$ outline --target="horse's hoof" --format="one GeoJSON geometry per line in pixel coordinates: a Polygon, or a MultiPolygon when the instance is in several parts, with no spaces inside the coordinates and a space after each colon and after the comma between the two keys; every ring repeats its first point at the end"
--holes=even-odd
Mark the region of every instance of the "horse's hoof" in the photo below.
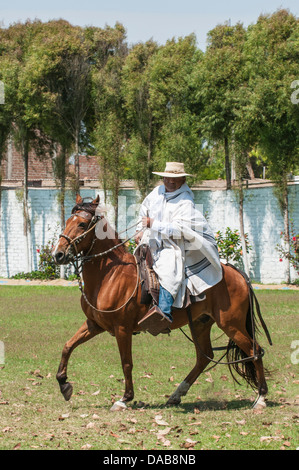
{"type": "Polygon", "coordinates": [[[179,405],[181,402],[181,398],[173,396],[171,396],[166,403],[166,405],[179,405]]]}
{"type": "Polygon", "coordinates": [[[266,404],[265,397],[263,395],[259,395],[255,401],[252,407],[253,410],[263,410],[265,409],[267,405],[266,404]]]}
{"type": "Polygon", "coordinates": [[[171,395],[167,402],[167,405],[179,405],[181,402],[181,397],[186,395],[190,387],[190,385],[184,380],[177,388],[175,392],[171,395]]]}
{"type": "Polygon", "coordinates": [[[127,408],[126,403],[120,400],[118,401],[116,401],[110,409],[110,411],[123,411],[127,408]]]}
{"type": "Polygon", "coordinates": [[[61,393],[63,394],[65,400],[68,401],[69,401],[72,395],[73,391],[73,386],[68,382],[60,386],[61,389],[61,393]]]}

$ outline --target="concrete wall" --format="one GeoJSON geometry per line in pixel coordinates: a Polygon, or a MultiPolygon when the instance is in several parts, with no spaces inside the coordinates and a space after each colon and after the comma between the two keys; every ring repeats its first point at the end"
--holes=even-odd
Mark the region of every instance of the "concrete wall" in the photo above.
{"type": "MultiPolygon", "coordinates": [[[[10,277],[19,272],[37,269],[39,260],[37,249],[53,238],[57,238],[60,231],[56,189],[32,188],[29,192],[29,198],[31,225],[30,248],[30,259],[26,260],[25,238],[23,234],[23,228],[22,205],[19,192],[14,189],[3,189],[2,194],[0,252],[0,277],[10,277]]],[[[271,186],[254,188],[246,190],[244,207],[245,217],[245,231],[248,235],[252,250],[249,255],[251,276],[253,280],[264,283],[282,283],[285,279],[285,262],[279,262],[280,257],[275,248],[280,241],[280,234],[283,229],[283,220],[271,186]]],[[[239,229],[238,204],[234,191],[222,191],[194,190],[195,201],[202,209],[214,231],[220,230],[224,231],[228,226],[232,229],[239,229]]],[[[137,219],[139,204],[138,195],[134,189],[123,189],[120,194],[118,230],[121,231],[133,224],[137,219]]],[[[299,232],[299,184],[290,185],[289,197],[291,214],[297,233],[299,232]]],[[[83,188],[81,192],[82,197],[95,197],[99,194],[103,202],[103,190],[83,188]]],[[[69,192],[66,203],[66,218],[70,215],[74,203],[74,196],[69,192]]],[[[108,220],[113,222],[113,208],[107,204],[108,220]]],[[[292,279],[297,278],[296,273],[292,269],[292,279]]],[[[130,235],[134,232],[134,228],[129,231],[130,235]]],[[[127,237],[124,232],[123,238],[127,237]]]]}

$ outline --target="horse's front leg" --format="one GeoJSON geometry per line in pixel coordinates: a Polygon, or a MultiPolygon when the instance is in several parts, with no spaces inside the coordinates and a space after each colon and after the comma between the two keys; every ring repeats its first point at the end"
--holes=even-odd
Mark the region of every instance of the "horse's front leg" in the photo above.
{"type": "Polygon", "coordinates": [[[130,401],[134,398],[134,393],[132,375],[133,364],[132,355],[132,332],[128,332],[121,326],[116,329],[115,334],[119,349],[125,382],[125,392],[121,400],[115,402],[110,411],[118,411],[126,408],[126,403],[130,401]]]}
{"type": "Polygon", "coordinates": [[[63,348],[61,360],[56,377],[59,383],[61,392],[67,402],[71,397],[73,389],[72,385],[67,381],[67,368],[68,362],[72,352],[76,347],[92,338],[101,332],[105,331],[100,327],[92,320],[87,319],[74,336],[68,341],[66,343],[63,348]]]}

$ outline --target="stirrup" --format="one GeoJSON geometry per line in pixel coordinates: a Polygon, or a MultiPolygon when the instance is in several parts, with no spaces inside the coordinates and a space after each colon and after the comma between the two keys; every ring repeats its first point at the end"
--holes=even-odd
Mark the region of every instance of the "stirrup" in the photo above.
{"type": "Polygon", "coordinates": [[[161,310],[157,305],[153,306],[147,313],[137,324],[154,336],[156,336],[160,333],[169,333],[170,329],[169,327],[172,322],[161,310]]]}

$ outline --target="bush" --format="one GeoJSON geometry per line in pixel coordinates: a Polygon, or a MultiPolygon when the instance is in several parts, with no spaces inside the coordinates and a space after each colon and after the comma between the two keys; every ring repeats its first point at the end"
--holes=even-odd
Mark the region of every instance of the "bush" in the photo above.
{"type": "Polygon", "coordinates": [[[37,253],[39,254],[39,259],[38,270],[27,273],[22,272],[11,277],[14,279],[43,280],[51,280],[55,279],[60,278],[60,268],[54,262],[51,254],[53,247],[53,240],[50,240],[46,245],[42,246],[37,249],[37,253]]]}
{"type": "Polygon", "coordinates": [[[280,256],[279,262],[283,262],[283,258],[288,259],[299,276],[299,234],[296,234],[294,228],[292,219],[290,225],[290,226],[290,230],[289,243],[290,249],[291,250],[287,251],[284,245],[285,238],[285,232],[281,231],[280,237],[283,242],[283,245],[277,245],[276,248],[280,256]]]}
{"type": "MultiPolygon", "coordinates": [[[[227,227],[224,234],[220,230],[216,232],[216,235],[215,235],[218,247],[218,250],[220,258],[224,259],[228,262],[234,262],[238,263],[242,261],[242,255],[243,255],[241,239],[238,230],[234,230],[234,231],[227,227]]],[[[245,236],[246,250],[248,254],[251,247],[248,241],[248,236],[246,233],[245,236]]]]}
{"type": "Polygon", "coordinates": [[[37,249],[37,251],[39,254],[39,272],[43,274],[44,275],[46,279],[55,279],[60,277],[60,270],[59,266],[57,266],[52,257],[52,252],[54,244],[52,239],[45,245],[37,249]]]}

